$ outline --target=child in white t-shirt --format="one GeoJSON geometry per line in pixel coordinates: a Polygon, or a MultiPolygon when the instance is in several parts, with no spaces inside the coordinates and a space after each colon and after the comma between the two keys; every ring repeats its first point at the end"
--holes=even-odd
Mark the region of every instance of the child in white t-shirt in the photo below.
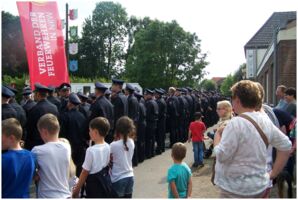
{"type": "Polygon", "coordinates": [[[79,180],[76,186],[74,187],[72,197],[78,197],[80,190],[86,181],[86,198],[107,198],[102,187],[98,182],[94,176],[109,164],[110,160],[110,148],[108,144],[104,140],[105,136],[109,133],[110,125],[107,119],[102,117],[98,117],[90,121],[89,127],[89,134],[91,139],[95,144],[87,149],[86,153],[85,160],[82,167],[82,171],[80,175],[79,180]]]}
{"type": "Polygon", "coordinates": [[[125,116],[120,118],[117,122],[115,131],[117,136],[120,140],[110,143],[112,163],[111,178],[113,190],[115,191],[120,198],[132,198],[133,187],[134,181],[134,177],[132,163],[132,159],[134,151],[135,145],[134,147],[134,142],[132,138],[135,131],[135,127],[133,121],[128,117],[125,116]]]}
{"type": "Polygon", "coordinates": [[[43,145],[36,146],[32,149],[32,153],[36,155],[38,167],[38,172],[37,172],[39,179],[37,193],[37,198],[70,198],[71,194],[68,181],[69,179],[69,170],[71,153],[71,149],[70,145],[59,140],[58,136],[60,127],[57,118],[52,114],[44,114],[39,120],[37,124],[38,129],[41,137],[45,144],[43,145]]]}

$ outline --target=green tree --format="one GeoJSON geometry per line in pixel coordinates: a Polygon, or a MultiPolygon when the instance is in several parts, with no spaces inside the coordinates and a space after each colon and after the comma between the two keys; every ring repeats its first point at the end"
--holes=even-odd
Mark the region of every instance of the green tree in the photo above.
{"type": "Polygon", "coordinates": [[[246,63],[243,63],[243,64],[239,66],[238,70],[235,72],[234,76],[236,83],[238,81],[243,80],[243,76],[245,75],[244,72],[246,67],[246,63]]]}
{"type": "Polygon", "coordinates": [[[127,34],[127,30],[126,26],[127,22],[127,14],[125,10],[119,3],[107,2],[98,2],[92,14],[92,18],[90,17],[86,19],[83,25],[82,37],[79,43],[80,51],[80,63],[85,69],[84,73],[92,77],[100,76],[108,79],[112,76],[116,76],[122,72],[123,61],[125,54],[124,50],[125,44],[125,39],[127,34]]]}
{"type": "Polygon", "coordinates": [[[26,57],[26,53],[24,43],[20,22],[20,18],[2,10],[2,75],[19,76],[19,78],[22,74],[27,73],[28,75],[28,66],[26,57]]]}
{"type": "Polygon", "coordinates": [[[2,76],[2,84],[11,86],[11,84],[14,84],[16,89],[18,90],[18,93],[16,95],[16,99],[17,101],[21,101],[22,99],[22,92],[21,92],[25,85],[25,84],[29,79],[28,75],[24,74],[21,75],[17,77],[15,76],[11,76],[4,74],[2,76]]]}
{"type": "Polygon", "coordinates": [[[202,78],[203,70],[207,63],[205,60],[206,56],[205,54],[201,54],[200,45],[200,41],[196,35],[183,30],[175,20],[169,23],[161,22],[157,20],[151,21],[147,19],[145,20],[150,24],[144,24],[147,28],[141,28],[135,35],[135,40],[130,50],[125,67],[127,79],[133,82],[139,82],[144,87],[168,87],[172,85],[180,86],[181,85],[186,85],[193,86],[195,82],[202,78]]]}
{"type": "Polygon", "coordinates": [[[231,91],[230,89],[237,80],[235,78],[235,76],[234,76],[231,74],[227,76],[223,82],[220,89],[221,93],[226,96],[231,96],[231,91]]]}
{"type": "Polygon", "coordinates": [[[142,19],[138,19],[137,17],[133,16],[131,16],[128,20],[126,24],[127,32],[128,41],[127,44],[128,47],[127,48],[125,56],[125,61],[127,62],[128,57],[130,53],[132,47],[135,41],[135,34],[140,30],[146,28],[151,21],[150,18],[146,17],[142,19]]]}
{"type": "Polygon", "coordinates": [[[216,89],[216,85],[214,81],[213,80],[205,79],[200,83],[200,84],[199,88],[207,91],[211,91],[216,89]]]}

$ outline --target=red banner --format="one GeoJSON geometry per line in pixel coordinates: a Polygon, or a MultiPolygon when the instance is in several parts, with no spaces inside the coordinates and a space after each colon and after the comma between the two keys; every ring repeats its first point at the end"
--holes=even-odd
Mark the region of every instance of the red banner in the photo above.
{"type": "Polygon", "coordinates": [[[64,38],[62,32],[62,26],[56,2],[17,2],[17,5],[20,17],[26,50],[30,76],[30,83],[32,88],[34,88],[34,84],[38,82],[46,86],[50,85],[57,86],[64,82],[69,83],[69,79],[64,45],[64,38]]]}

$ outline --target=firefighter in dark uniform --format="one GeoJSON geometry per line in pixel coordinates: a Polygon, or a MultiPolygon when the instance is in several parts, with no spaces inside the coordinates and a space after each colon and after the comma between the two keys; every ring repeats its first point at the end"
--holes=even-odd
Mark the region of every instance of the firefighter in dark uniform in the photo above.
{"type": "Polygon", "coordinates": [[[207,126],[209,120],[208,119],[207,112],[208,114],[208,100],[205,98],[204,93],[201,93],[200,97],[201,103],[201,108],[203,116],[203,120],[202,120],[206,126],[207,128],[208,124],[207,126]]]}
{"type": "Polygon", "coordinates": [[[184,138],[187,133],[185,131],[186,124],[187,110],[187,103],[186,99],[180,94],[183,92],[181,88],[177,88],[175,94],[177,97],[179,101],[179,122],[180,126],[179,127],[178,140],[179,142],[183,142],[184,138]]]}
{"type": "Polygon", "coordinates": [[[194,114],[196,111],[196,98],[194,94],[192,94],[192,90],[193,92],[192,88],[188,87],[186,88],[187,90],[187,98],[189,98],[189,103],[191,102],[190,111],[190,122],[194,121],[195,120],[194,118],[194,114]],[[191,97],[191,101],[190,100],[191,97]]]}
{"type": "Polygon", "coordinates": [[[79,98],[81,102],[80,106],[79,104],[78,110],[87,118],[85,119],[89,119],[91,112],[90,114],[90,109],[91,105],[87,102],[88,98],[88,96],[83,94],[82,92],[78,92],[77,95],[79,98]]]}
{"type": "Polygon", "coordinates": [[[191,121],[191,116],[193,111],[192,110],[193,106],[193,102],[191,97],[192,96],[188,95],[188,90],[186,88],[182,88],[182,95],[183,97],[186,101],[186,112],[185,125],[184,129],[185,135],[183,137],[183,142],[186,142],[188,138],[188,131],[189,125],[191,121]]]}
{"type": "Polygon", "coordinates": [[[65,111],[67,111],[67,105],[70,92],[71,88],[71,85],[68,83],[62,83],[58,88],[59,90],[61,105],[60,111],[59,112],[61,113],[65,111]]]}
{"type": "Polygon", "coordinates": [[[95,93],[90,93],[88,96],[88,100],[87,101],[90,105],[94,104],[96,100],[96,96],[95,93]]]}
{"type": "Polygon", "coordinates": [[[71,147],[72,152],[71,155],[75,165],[76,165],[76,176],[79,177],[82,170],[82,166],[84,161],[85,155],[86,150],[89,138],[88,123],[87,119],[82,113],[78,111],[78,107],[81,102],[79,98],[74,92],[69,95],[69,100],[67,106],[67,111],[62,113],[60,116],[60,137],[63,137],[69,140],[71,147]]]}
{"type": "Polygon", "coordinates": [[[107,89],[104,94],[106,98],[110,101],[111,101],[111,93],[112,93],[110,89],[107,89]]]}
{"type": "Polygon", "coordinates": [[[205,121],[204,122],[206,126],[206,128],[208,128],[212,126],[211,124],[212,124],[211,120],[213,119],[211,119],[212,115],[212,109],[210,104],[208,95],[206,93],[202,95],[205,97],[203,97],[202,102],[203,109],[205,114],[204,115],[205,119],[204,117],[205,121]]]}
{"type": "Polygon", "coordinates": [[[163,88],[159,88],[159,90],[163,92],[163,96],[164,94],[165,96],[166,92],[163,88]]]}
{"type": "Polygon", "coordinates": [[[26,113],[22,106],[16,102],[15,97],[18,92],[15,88],[8,86],[4,86],[11,90],[14,94],[15,95],[11,97],[9,103],[15,110],[17,113],[17,118],[21,125],[23,130],[25,131],[23,131],[22,140],[25,140],[27,133],[26,133],[26,128],[27,118],[26,113]]]}
{"type": "Polygon", "coordinates": [[[166,121],[167,105],[165,101],[162,96],[164,94],[163,91],[159,90],[160,89],[155,89],[155,98],[158,105],[158,111],[159,111],[157,124],[156,137],[157,146],[156,153],[158,155],[165,151],[165,145],[166,127],[166,121]]]}
{"type": "Polygon", "coordinates": [[[186,101],[186,108],[187,112],[185,125],[184,129],[186,134],[185,134],[183,138],[183,142],[186,142],[188,139],[188,131],[192,116],[192,113],[194,116],[193,107],[193,101],[191,97],[188,92],[188,89],[184,88],[182,88],[182,95],[183,97],[186,101]]]}
{"type": "Polygon", "coordinates": [[[199,93],[200,93],[196,88],[193,92],[194,95],[196,100],[195,102],[196,104],[196,112],[201,112],[202,116],[203,114],[201,107],[201,98],[199,93]]]}
{"type": "Polygon", "coordinates": [[[37,123],[42,115],[50,113],[54,115],[58,118],[59,116],[58,110],[56,106],[48,101],[47,98],[47,94],[49,90],[46,86],[36,83],[35,86],[35,93],[34,97],[37,102],[37,104],[30,110],[28,115],[27,130],[28,135],[27,136],[25,143],[25,148],[29,150],[30,150],[35,146],[39,145],[44,144],[44,143],[41,138],[39,132],[37,128],[37,123]]]}
{"type": "MultiPolygon", "coordinates": [[[[134,88],[131,84],[127,83],[125,89],[125,95],[127,96],[128,106],[128,117],[132,119],[136,128],[137,128],[138,124],[139,116],[139,104],[137,99],[134,95],[135,88],[134,90],[134,88]]],[[[138,134],[136,131],[136,135],[134,139],[135,147],[132,162],[133,166],[137,166],[138,164],[138,151],[137,146],[138,134]]]]}
{"type": "Polygon", "coordinates": [[[127,82],[125,90],[125,95],[127,96],[128,108],[128,117],[129,117],[134,121],[135,125],[137,124],[139,116],[139,106],[137,98],[134,96],[134,92],[135,90],[133,86],[127,82]]]}
{"type": "Polygon", "coordinates": [[[30,87],[25,87],[24,89],[23,87],[23,91],[22,93],[24,101],[23,102],[23,106],[22,106],[26,113],[27,118],[28,118],[28,114],[31,109],[36,105],[36,103],[33,99],[32,100],[30,96],[32,93],[32,91],[30,87]]]}
{"type": "Polygon", "coordinates": [[[217,102],[218,102],[216,93],[215,92],[211,92],[210,101],[210,106],[212,110],[211,113],[212,120],[210,121],[212,121],[211,126],[212,126],[217,123],[218,119],[219,120],[216,109],[217,107],[217,102]]]}
{"type": "Polygon", "coordinates": [[[111,90],[112,92],[111,97],[111,101],[114,106],[114,121],[115,125],[118,119],[123,116],[128,116],[128,105],[127,98],[122,92],[122,87],[124,83],[124,80],[112,79],[112,86],[111,90]]]}
{"type": "Polygon", "coordinates": [[[179,101],[175,94],[176,89],[174,87],[170,87],[168,92],[169,94],[169,96],[167,100],[167,116],[169,123],[168,121],[170,136],[170,147],[178,141],[178,137],[179,117],[179,101]]]}
{"type": "MultiPolygon", "coordinates": [[[[140,102],[145,105],[145,101],[143,95],[140,97],[139,103],[140,102]]],[[[139,94],[141,94],[139,88],[137,87],[133,87],[135,88],[135,92],[139,94]]]]}
{"type": "Polygon", "coordinates": [[[146,108],[144,104],[141,100],[143,99],[143,95],[137,92],[134,93],[138,101],[139,105],[139,117],[137,125],[137,140],[138,158],[138,162],[140,163],[144,161],[145,157],[145,144],[146,126],[146,108]]]}
{"type": "Polygon", "coordinates": [[[155,156],[155,148],[154,150],[155,144],[155,134],[157,126],[158,114],[158,106],[154,99],[153,101],[153,96],[154,92],[152,90],[146,89],[145,92],[145,97],[146,117],[146,126],[145,145],[145,150],[146,158],[151,158],[155,156]]]}
{"type": "Polygon", "coordinates": [[[109,134],[105,137],[106,142],[110,144],[114,139],[114,133],[113,135],[114,125],[114,111],[113,106],[109,100],[104,96],[104,93],[108,88],[104,85],[102,83],[96,82],[95,85],[95,94],[97,98],[96,99],[95,103],[91,105],[90,110],[91,113],[89,118],[89,122],[93,119],[97,117],[103,117],[107,118],[110,124],[110,130],[109,134]]]}
{"type": "Polygon", "coordinates": [[[21,99],[20,104],[23,108],[23,104],[24,106],[25,104],[30,97],[28,96],[31,94],[25,95],[23,94],[25,91],[30,89],[31,90],[30,86],[25,85],[25,86],[22,91],[22,101],[21,99]]]}
{"type": "Polygon", "coordinates": [[[11,99],[14,95],[14,93],[10,90],[4,86],[2,84],[2,121],[9,118],[16,118],[17,120],[17,114],[16,110],[9,104],[10,97],[11,99]]]}
{"type": "Polygon", "coordinates": [[[61,102],[59,98],[54,96],[54,93],[56,89],[54,86],[48,86],[49,90],[49,91],[48,95],[47,100],[53,104],[56,105],[56,106],[58,110],[58,112],[61,108],[61,102]]]}

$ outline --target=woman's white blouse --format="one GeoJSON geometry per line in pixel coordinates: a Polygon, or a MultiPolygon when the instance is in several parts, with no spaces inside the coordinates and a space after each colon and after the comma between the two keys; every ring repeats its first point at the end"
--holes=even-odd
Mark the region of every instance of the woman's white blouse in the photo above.
{"type": "MultiPolygon", "coordinates": [[[[215,177],[214,181],[216,185],[225,190],[235,194],[244,195],[251,195],[258,194],[265,190],[268,186],[269,180],[269,175],[266,170],[266,163],[267,149],[259,133],[253,125],[252,123],[245,119],[240,117],[233,117],[224,129],[220,143],[214,149],[216,156],[215,177]]],[[[265,113],[255,112],[247,112],[243,114],[246,114],[256,121],[267,137],[270,144],[277,149],[283,151],[287,151],[291,149],[291,143],[287,136],[286,136],[273,124],[265,113]]]]}

